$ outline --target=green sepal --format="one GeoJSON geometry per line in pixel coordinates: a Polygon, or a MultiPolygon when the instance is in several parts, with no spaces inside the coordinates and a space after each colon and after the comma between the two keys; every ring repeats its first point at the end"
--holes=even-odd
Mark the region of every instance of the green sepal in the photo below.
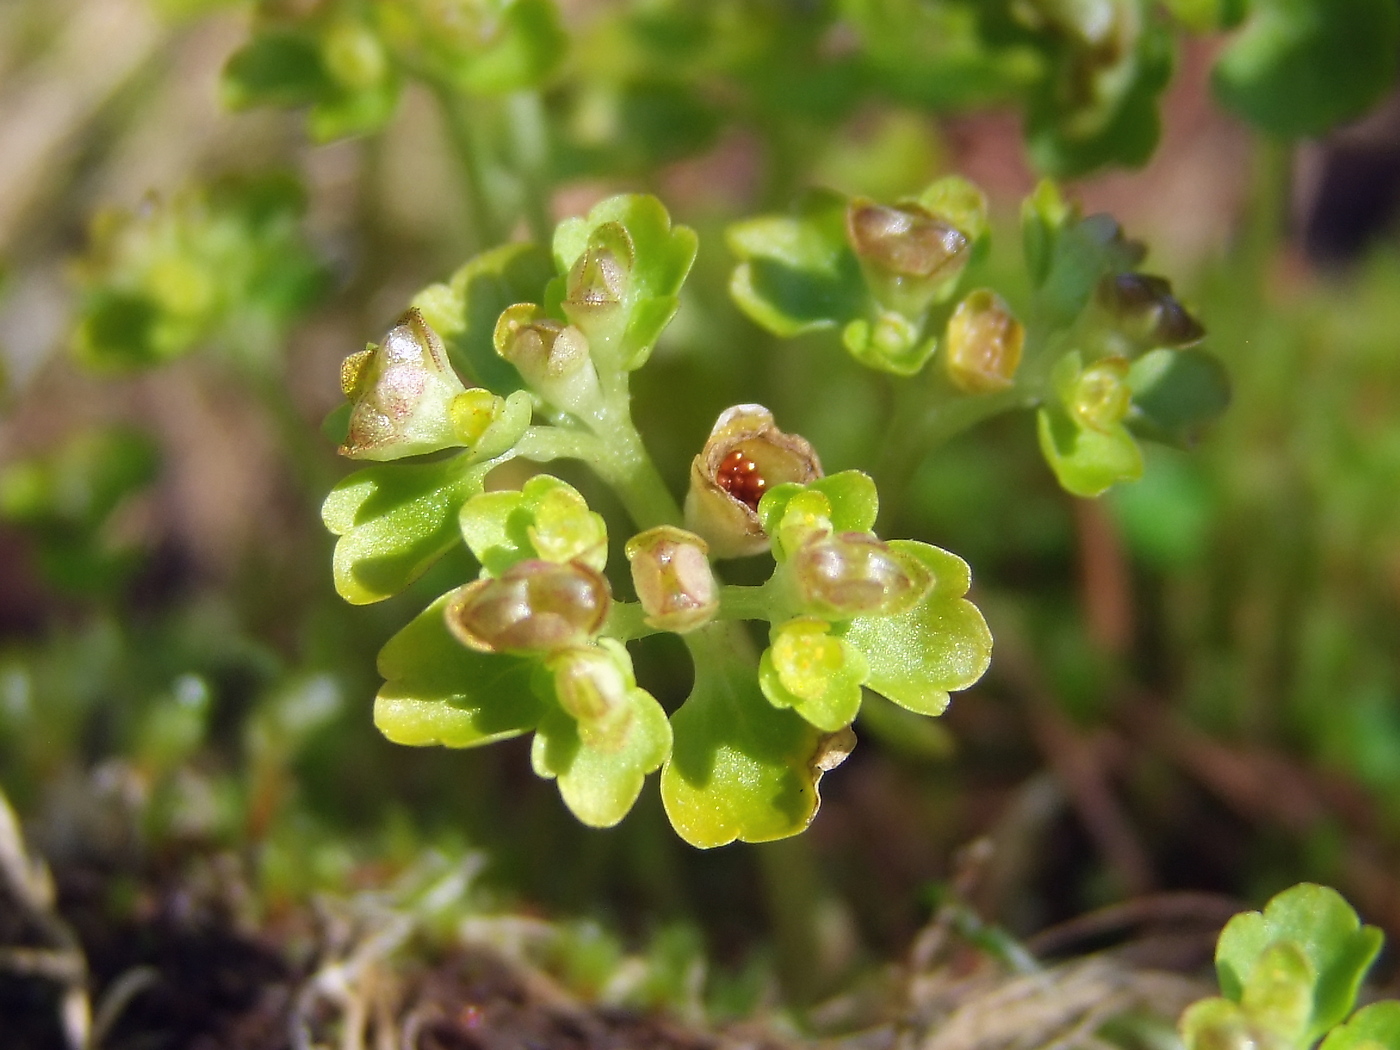
{"type": "Polygon", "coordinates": [[[1353,1008],[1362,979],[1379,951],[1384,937],[1378,928],[1362,925],[1355,912],[1334,889],[1304,882],[1273,897],[1263,911],[1238,914],[1227,923],[1218,940],[1215,961],[1222,994],[1228,999],[1244,1003],[1256,968],[1272,945],[1278,942],[1291,942],[1300,949],[1316,976],[1307,1026],[1299,1044],[1308,1045],[1346,1017],[1353,1008]]]}
{"type": "Polygon", "coordinates": [[[1077,218],[1077,212],[1063,197],[1056,183],[1050,179],[1040,179],[1035,189],[1023,200],[1021,208],[1022,245],[1025,264],[1033,287],[1040,288],[1049,276],[1057,241],[1063,228],[1072,220],[1077,218]]]}
{"type": "Polygon", "coordinates": [[[1081,314],[1104,275],[1132,270],[1144,257],[1143,245],[1125,239],[1117,221],[1105,214],[1096,214],[1081,218],[1075,217],[1051,235],[1045,278],[1037,296],[1037,305],[1051,329],[1066,328],[1081,314]]]}
{"type": "Polygon", "coordinates": [[[462,535],[471,551],[489,575],[498,576],[519,561],[534,558],[558,562],[578,560],[601,572],[607,559],[607,532],[603,517],[589,510],[586,501],[573,487],[551,475],[543,474],[530,478],[519,491],[498,491],[478,493],[462,505],[459,520],[462,535]]]}
{"type": "Polygon", "coordinates": [[[672,224],[668,211],[655,196],[640,194],[624,194],[605,199],[593,207],[587,216],[566,219],[556,227],[553,243],[554,264],[561,275],[552,282],[545,303],[551,310],[562,295],[568,274],[593,241],[600,228],[615,223],[624,228],[631,243],[632,254],[620,300],[623,320],[617,345],[610,348],[594,345],[595,362],[600,354],[611,354],[618,368],[629,371],[643,366],[678,305],[678,294],[694,261],[699,240],[692,228],[672,224]]]}
{"type": "Polygon", "coordinates": [[[740,262],[730,278],[730,295],[743,312],[761,326],[779,336],[789,337],[837,325],[846,325],[864,315],[870,302],[858,261],[848,245],[845,229],[847,200],[843,195],[827,190],[811,190],[798,200],[792,216],[763,216],[734,224],[726,229],[726,243],[740,262]]]}
{"type": "Polygon", "coordinates": [[[459,507],[482,490],[484,479],[494,463],[463,464],[468,454],[432,463],[379,465],[351,474],[333,488],[322,506],[322,518],[327,528],[338,537],[333,558],[333,577],[338,594],[352,604],[371,604],[397,594],[460,540],[457,522],[459,507]]]}
{"type": "Polygon", "coordinates": [[[852,723],[859,712],[862,699],[861,687],[869,672],[868,663],[861,652],[840,636],[830,633],[830,623],[810,618],[803,618],[775,627],[772,633],[773,644],[762,654],[759,669],[759,683],[764,695],[775,707],[792,709],[813,725],[827,732],[834,732],[852,723]],[[798,636],[799,646],[791,653],[783,643],[785,636],[798,636]]]}
{"type": "Polygon", "coordinates": [[[517,371],[496,353],[493,338],[498,318],[506,308],[517,303],[540,302],[554,270],[548,250],[533,244],[513,243],[479,254],[456,271],[446,283],[429,285],[411,301],[443,340],[454,366],[480,384],[502,395],[524,385],[517,371]]]}
{"type": "Polygon", "coordinates": [[[437,599],[388,641],[378,656],[378,670],[385,681],[374,702],[374,723],[381,733],[392,742],[415,746],[438,745],[456,748],[472,747],[515,736],[535,727],[546,707],[531,688],[533,661],[509,655],[482,653],[466,648],[449,633],[443,610],[452,596],[451,592],[437,599]]]}
{"type": "MultiPolygon", "coordinates": [[[[646,775],[660,768],[672,749],[672,727],[663,709],[651,695],[633,684],[627,694],[631,715],[625,734],[615,749],[606,750],[588,745],[580,735],[578,722],[556,704],[551,705],[539,723],[530,755],[535,773],[544,778],[557,780],[562,800],[581,822],[592,827],[610,827],[621,821],[631,809],[642,788],[646,775]]],[[[621,644],[618,648],[630,679],[631,665],[621,644]]]]}
{"type": "Polygon", "coordinates": [[[1220,102],[1268,133],[1285,138],[1318,136],[1336,125],[1361,116],[1389,90],[1395,80],[1400,51],[1400,12],[1393,0],[1252,0],[1248,21],[1217,62],[1211,83],[1220,102]]]}
{"type": "Polygon", "coordinates": [[[1057,403],[1041,406],[1037,413],[1037,431],[1041,451],[1063,489],[1073,495],[1085,498],[1097,497],[1116,484],[1138,480],[1142,476],[1144,465],[1141,450],[1126,426],[1120,424],[1106,431],[1079,426],[1057,403]]]}
{"type": "MultiPolygon", "coordinates": [[[[791,710],[776,709],[762,694],[751,666],[725,659],[696,658],[694,689],[685,703],[670,717],[675,743],[661,776],[662,800],[673,827],[685,841],[699,848],[713,848],[733,841],[760,842],[789,837],[807,828],[819,805],[818,785],[830,739],[791,710]]],[[[707,627],[686,637],[718,630],[707,627]]]]}
{"type": "Polygon", "coordinates": [[[1345,1024],[1333,1029],[1322,1042],[1320,1050],[1400,1050],[1400,1001],[1391,1000],[1372,1004],[1356,1012],[1345,1024]]]}
{"type": "Polygon", "coordinates": [[[1131,410],[1124,422],[1132,432],[1146,439],[1185,448],[1194,447],[1204,430],[1228,408],[1232,397],[1229,375],[1218,358],[1206,351],[1194,349],[1179,350],[1157,349],[1132,362],[1127,381],[1133,392],[1131,410]]]}
{"type": "Polygon", "coordinates": [[[966,689],[980,679],[990,663],[992,636],[980,611],[964,597],[971,585],[970,569],[962,559],[937,547],[911,540],[889,540],[889,549],[902,556],[916,560],[930,571],[935,582],[916,607],[898,615],[857,617],[851,621],[843,639],[865,655],[870,669],[865,685],[901,706],[920,714],[939,715],[947,708],[951,692],[966,689]]]}
{"type": "Polygon", "coordinates": [[[812,528],[825,528],[835,533],[854,532],[866,533],[872,529],[878,516],[878,493],[872,479],[861,471],[849,470],[817,479],[804,485],[792,482],[780,484],[766,491],[759,504],[757,511],[762,527],[771,540],[775,561],[784,562],[790,553],[782,539],[782,524],[794,499],[805,492],[821,494],[826,507],[817,502],[814,509],[824,511],[825,521],[812,520],[812,528]]]}

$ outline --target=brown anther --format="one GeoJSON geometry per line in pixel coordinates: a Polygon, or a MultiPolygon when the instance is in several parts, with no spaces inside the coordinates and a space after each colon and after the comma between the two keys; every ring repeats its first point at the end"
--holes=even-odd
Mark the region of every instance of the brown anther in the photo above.
{"type": "Polygon", "coordinates": [[[716,471],[716,481],[725,491],[751,508],[756,510],[766,488],[766,481],[759,471],[757,464],[740,449],[735,449],[726,456],[716,471]]]}

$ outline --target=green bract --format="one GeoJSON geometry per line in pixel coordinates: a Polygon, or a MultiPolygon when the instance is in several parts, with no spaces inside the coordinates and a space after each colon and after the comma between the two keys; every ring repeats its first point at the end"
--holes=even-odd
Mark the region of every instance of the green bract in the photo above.
{"type": "Polygon", "coordinates": [[[1273,980],[1259,968],[1268,961],[1271,947],[1281,942],[1295,945],[1305,961],[1311,985],[1308,1005],[1302,1016],[1302,1042],[1310,1043],[1345,1018],[1354,1005],[1360,982],[1381,948],[1382,933],[1374,927],[1362,926],[1354,911],[1335,890],[1311,884],[1301,884],[1273,898],[1262,912],[1250,912],[1235,916],[1221,933],[1215,958],[1222,992],[1229,999],[1250,1005],[1250,988],[1260,980],[1273,980]]]}
{"type": "Polygon", "coordinates": [[[586,217],[566,220],[557,227],[553,243],[554,260],[561,276],[552,281],[546,293],[546,306],[553,315],[561,312],[588,337],[597,368],[630,371],[644,364],[662,330],[669,323],[679,305],[678,293],[694,260],[697,244],[695,233],[686,227],[672,227],[668,213],[656,198],[644,195],[621,195],[599,202],[586,217]]]}
{"type": "Polygon", "coordinates": [[[321,508],[326,528],[341,538],[336,544],[334,567],[336,589],[345,600],[358,604],[378,601],[399,592],[458,541],[457,516],[465,501],[482,490],[485,476],[524,433],[530,419],[529,396],[519,391],[503,401],[499,415],[480,437],[475,449],[435,463],[373,467],[351,475],[336,485],[321,508]]]}
{"type": "Polygon", "coordinates": [[[478,494],[464,504],[459,517],[463,538],[486,572],[498,576],[518,561],[534,558],[562,563],[577,559],[601,571],[607,560],[607,534],[603,518],[589,510],[582,496],[569,485],[547,474],[530,479],[519,492],[502,491],[478,494]]]}
{"type": "Polygon", "coordinates": [[[1362,978],[1379,952],[1383,938],[1378,929],[1363,925],[1340,895],[1325,887],[1303,883],[1275,896],[1263,911],[1238,914],[1224,928],[1217,943],[1216,964],[1223,996],[1194,1003],[1183,1014],[1179,1027],[1187,1050],[1204,1050],[1247,1043],[1269,1050],[1307,1050],[1323,1038],[1323,1050],[1387,1050],[1400,1045],[1400,1002],[1377,1003],[1359,1011],[1343,1024],[1354,1008],[1362,978]]]}
{"type": "Polygon", "coordinates": [[[811,191],[797,203],[794,216],[770,216],[734,224],[726,233],[730,248],[741,260],[731,278],[730,291],[737,304],[757,323],[785,338],[822,328],[839,327],[844,345],[856,359],[873,368],[905,376],[918,372],[937,346],[926,319],[932,305],[948,300],[986,233],[986,200],[980,190],[965,180],[951,175],[930,185],[918,198],[887,206],[863,199],[850,200],[830,191],[811,191]]]}
{"type": "Polygon", "coordinates": [[[706,849],[734,841],[759,842],[788,837],[806,828],[820,804],[817,785],[822,774],[850,751],[850,736],[827,737],[793,711],[774,707],[761,691],[753,669],[725,658],[720,649],[724,644],[718,628],[711,626],[690,634],[695,663],[695,683],[688,700],[670,719],[676,742],[662,773],[661,789],[667,815],[680,836],[693,845],[706,849]]]}

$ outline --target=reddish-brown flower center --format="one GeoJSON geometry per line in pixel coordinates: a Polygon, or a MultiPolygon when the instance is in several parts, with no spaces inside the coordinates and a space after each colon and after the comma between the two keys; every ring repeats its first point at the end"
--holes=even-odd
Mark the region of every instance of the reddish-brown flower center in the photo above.
{"type": "Polygon", "coordinates": [[[743,451],[736,449],[728,454],[720,464],[716,472],[716,481],[727,493],[755,510],[765,491],[766,483],[755,462],[746,456],[743,451]]]}

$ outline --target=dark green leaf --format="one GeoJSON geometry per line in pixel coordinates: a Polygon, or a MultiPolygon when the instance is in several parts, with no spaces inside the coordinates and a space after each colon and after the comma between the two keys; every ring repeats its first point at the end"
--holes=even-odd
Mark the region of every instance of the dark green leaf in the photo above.
{"type": "Polygon", "coordinates": [[[1214,71],[1213,86],[1221,102],[1269,133],[1288,138],[1320,135],[1335,125],[1361,116],[1393,85],[1400,56],[1400,12],[1394,0],[1253,0],[1250,17],[1239,35],[1221,57],[1214,71]]]}

